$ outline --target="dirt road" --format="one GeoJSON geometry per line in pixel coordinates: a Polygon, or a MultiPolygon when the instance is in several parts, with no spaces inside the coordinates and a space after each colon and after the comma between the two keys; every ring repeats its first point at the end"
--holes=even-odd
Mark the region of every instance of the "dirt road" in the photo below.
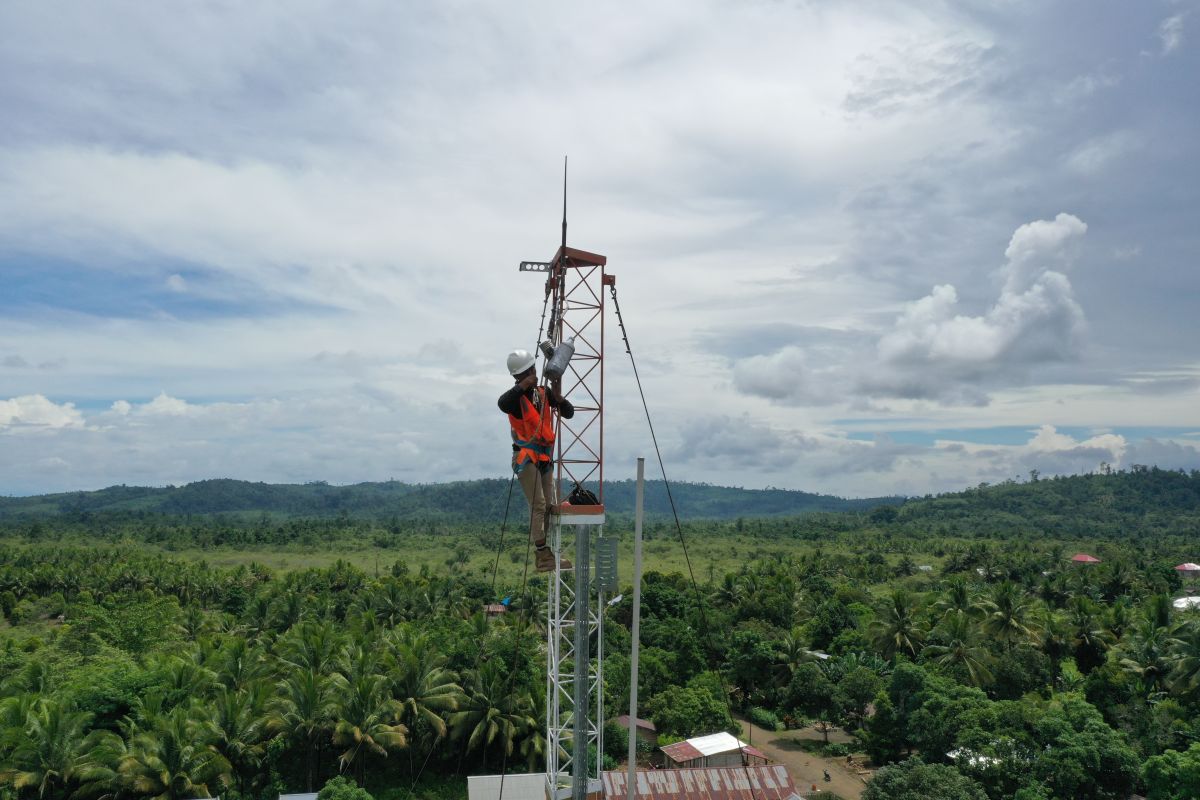
{"type": "MultiPolygon", "coordinates": [[[[789,731],[767,731],[744,720],[739,720],[742,726],[744,741],[749,741],[773,761],[786,767],[798,790],[806,796],[820,797],[824,792],[831,792],[847,800],[859,800],[865,787],[864,777],[848,770],[844,759],[828,759],[804,751],[797,741],[803,739],[822,741],[822,735],[812,727],[789,731]],[[828,770],[832,779],[828,782],[824,781],[823,770],[828,770]],[[819,792],[813,796],[811,788],[815,784],[819,792]]],[[[830,742],[849,742],[851,738],[841,731],[830,731],[830,742]]],[[[861,757],[857,755],[855,761],[860,761],[861,757]]]]}

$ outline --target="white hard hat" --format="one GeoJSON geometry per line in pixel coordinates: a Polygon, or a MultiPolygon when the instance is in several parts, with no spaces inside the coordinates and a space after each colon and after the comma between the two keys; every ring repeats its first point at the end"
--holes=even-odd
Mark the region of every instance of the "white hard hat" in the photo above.
{"type": "Polygon", "coordinates": [[[536,359],[528,350],[518,349],[510,353],[507,358],[507,367],[511,375],[516,376],[524,372],[534,365],[536,359]]]}

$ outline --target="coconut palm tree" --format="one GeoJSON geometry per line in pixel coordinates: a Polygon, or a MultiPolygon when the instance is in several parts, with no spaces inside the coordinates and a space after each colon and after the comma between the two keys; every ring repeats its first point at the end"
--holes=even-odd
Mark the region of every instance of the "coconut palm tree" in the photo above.
{"type": "Polygon", "coordinates": [[[333,676],[336,689],[335,711],[336,723],[333,736],[333,743],[346,749],[339,757],[340,768],[345,771],[356,767],[358,783],[363,785],[367,759],[371,754],[386,757],[389,751],[406,747],[408,728],[398,722],[401,706],[389,693],[385,675],[355,671],[349,677],[340,674],[333,676]]]}
{"type": "Polygon", "coordinates": [[[373,594],[370,600],[373,610],[378,616],[381,622],[389,628],[393,628],[402,622],[410,618],[410,601],[409,596],[399,582],[393,579],[389,579],[384,582],[378,591],[373,594]]]}
{"type": "Polygon", "coordinates": [[[120,760],[119,771],[124,783],[135,793],[157,800],[185,800],[196,797],[208,797],[231,782],[231,765],[213,746],[215,735],[211,721],[193,713],[192,708],[178,707],[169,714],[157,717],[151,726],[132,735],[129,741],[127,754],[120,760]]]}
{"type": "Polygon", "coordinates": [[[343,649],[344,643],[343,637],[335,625],[328,621],[305,621],[292,629],[280,640],[279,647],[280,659],[294,668],[311,671],[323,676],[332,675],[337,660],[343,649]]]}
{"type": "Polygon", "coordinates": [[[1155,627],[1166,628],[1170,627],[1173,615],[1173,608],[1171,598],[1165,594],[1158,594],[1151,597],[1149,602],[1143,611],[1147,619],[1151,621],[1155,627]]]}
{"type": "MultiPolygon", "coordinates": [[[[89,740],[85,733],[93,715],[85,712],[73,712],[53,700],[40,699],[26,707],[26,715],[4,767],[0,772],[0,785],[8,785],[18,792],[32,789],[38,798],[58,797],[65,796],[77,778],[81,764],[87,761],[91,750],[95,745],[95,739],[89,740]]],[[[16,711],[19,704],[10,704],[9,713],[16,711]]]]}
{"type": "Polygon", "coordinates": [[[1172,667],[1168,679],[1168,684],[1173,694],[1182,697],[1194,697],[1200,686],[1200,625],[1190,621],[1181,627],[1176,637],[1177,641],[1172,648],[1170,655],[1172,667]]]}
{"type": "Polygon", "coordinates": [[[538,723],[530,714],[533,705],[527,688],[514,685],[496,660],[483,663],[474,675],[468,676],[466,690],[467,698],[461,710],[450,714],[450,724],[456,740],[466,739],[466,752],[479,751],[485,764],[489,753],[499,749],[505,759],[512,755],[514,746],[523,733],[531,727],[537,727],[538,723]]]}
{"type": "Polygon", "coordinates": [[[1171,653],[1178,650],[1182,641],[1172,636],[1168,628],[1156,625],[1157,619],[1151,615],[1138,622],[1122,641],[1121,648],[1123,655],[1118,662],[1124,670],[1136,676],[1144,692],[1148,695],[1161,691],[1168,675],[1173,668],[1171,653]]]}
{"type": "Polygon", "coordinates": [[[726,573],[723,577],[721,584],[714,593],[714,598],[717,603],[732,610],[737,608],[746,596],[745,585],[733,573],[726,573]]]}
{"type": "Polygon", "coordinates": [[[1104,627],[1111,635],[1113,641],[1119,640],[1133,622],[1133,614],[1129,603],[1126,598],[1120,598],[1109,606],[1104,623],[1104,627]]]}
{"type": "Polygon", "coordinates": [[[1059,571],[1043,579],[1039,589],[1039,595],[1046,604],[1054,608],[1062,608],[1072,597],[1072,593],[1067,576],[1063,572],[1059,571]]]}
{"type": "Polygon", "coordinates": [[[272,627],[279,632],[284,632],[300,622],[307,612],[307,598],[298,591],[284,591],[271,605],[272,621],[272,627]]]}
{"type": "Polygon", "coordinates": [[[986,648],[980,645],[978,628],[974,622],[964,614],[948,613],[941,624],[935,629],[934,634],[939,643],[926,645],[923,652],[942,667],[958,667],[965,671],[974,686],[984,686],[992,683],[993,677],[988,667],[990,656],[986,648]]]}
{"type": "Polygon", "coordinates": [[[401,705],[401,718],[411,725],[421,722],[427,725],[440,737],[447,734],[447,724],[440,714],[455,710],[465,696],[456,674],[445,668],[446,657],[435,652],[427,636],[403,629],[390,637],[392,646],[391,667],[391,692],[401,705]]]}
{"type": "MultiPolygon", "coordinates": [[[[1115,642],[1117,637],[1106,626],[1102,619],[1099,607],[1087,597],[1077,596],[1070,601],[1067,610],[1067,620],[1071,630],[1072,645],[1075,659],[1080,670],[1085,673],[1089,673],[1104,662],[1106,652],[1115,642]]],[[[1118,603],[1113,609],[1121,607],[1118,603]]]]}
{"type": "Polygon", "coordinates": [[[816,657],[808,646],[806,636],[801,628],[792,628],[789,632],[783,635],[780,645],[779,657],[783,680],[787,682],[801,664],[814,660],[816,657]]]}
{"type": "Polygon", "coordinates": [[[1022,641],[1032,641],[1036,634],[1036,627],[1032,621],[1033,611],[1032,603],[1019,586],[1007,581],[997,585],[991,596],[982,603],[983,612],[982,627],[985,634],[1001,642],[1009,648],[1022,641]]]}
{"type": "Polygon", "coordinates": [[[314,791],[314,768],[319,769],[322,745],[333,726],[334,708],[331,683],[330,679],[309,668],[290,667],[286,672],[284,678],[276,684],[276,694],[268,708],[266,724],[270,730],[301,739],[308,748],[306,791],[314,791]]]}
{"type": "Polygon", "coordinates": [[[215,735],[213,746],[230,764],[235,785],[240,795],[245,794],[248,783],[261,773],[259,769],[266,745],[265,705],[267,697],[264,684],[256,684],[250,688],[241,690],[222,687],[217,691],[208,708],[208,715],[215,735]]]}
{"type": "Polygon", "coordinates": [[[162,685],[167,703],[173,705],[185,702],[192,698],[203,696],[216,681],[216,674],[211,670],[197,664],[190,659],[169,655],[158,659],[163,669],[165,679],[162,685]]]}
{"type": "Polygon", "coordinates": [[[220,649],[213,660],[218,682],[225,687],[236,690],[245,690],[258,681],[267,673],[267,665],[261,650],[244,637],[239,636],[231,639],[220,649]]]}
{"type": "Polygon", "coordinates": [[[962,576],[953,576],[946,583],[945,589],[941,596],[934,602],[933,609],[940,620],[945,620],[952,615],[975,619],[981,615],[981,610],[976,598],[968,582],[962,576]]]}
{"type": "Polygon", "coordinates": [[[885,657],[892,659],[900,652],[914,657],[920,649],[926,633],[921,628],[917,617],[918,605],[915,597],[904,589],[897,589],[892,591],[878,607],[875,621],[871,624],[870,634],[873,641],[879,650],[885,657]]]}
{"type": "Polygon", "coordinates": [[[1043,606],[1037,616],[1035,630],[1039,649],[1049,658],[1051,670],[1051,686],[1057,687],[1063,658],[1071,653],[1073,642],[1073,630],[1068,622],[1050,608],[1043,606]]]}
{"type": "Polygon", "coordinates": [[[546,720],[546,693],[540,686],[536,686],[525,696],[530,704],[526,714],[527,722],[518,750],[519,754],[525,759],[526,767],[529,772],[541,771],[544,767],[548,742],[544,727],[539,721],[546,720]],[[527,724],[530,720],[534,724],[527,724]]]}

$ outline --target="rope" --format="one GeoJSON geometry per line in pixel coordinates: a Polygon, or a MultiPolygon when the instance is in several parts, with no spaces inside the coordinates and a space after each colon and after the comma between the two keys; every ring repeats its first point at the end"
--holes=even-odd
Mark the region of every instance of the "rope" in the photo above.
{"type": "MultiPolygon", "coordinates": [[[[501,533],[493,569],[491,593],[495,595],[496,574],[501,553],[512,493],[512,487],[516,477],[515,472],[510,480],[508,499],[506,505],[504,523],[501,528],[501,533]]],[[[527,537],[525,557],[523,566],[520,595],[523,604],[527,602],[527,579],[532,537],[527,537]]],[[[506,679],[505,691],[506,695],[511,688],[516,666],[520,633],[519,628],[516,632],[517,639],[514,643],[513,654],[506,679]]],[[[502,799],[511,739],[505,749],[502,760],[500,785],[497,797],[502,799]]],[[[549,283],[549,278],[536,338],[539,340],[550,299],[549,283]]],[[[539,414],[539,430],[549,404],[548,392],[545,394],[539,414]]],[[[532,352],[536,353],[538,349],[536,340],[532,352]]],[[[477,651],[476,666],[477,671],[479,654],[477,651]]],[[[531,507],[531,531],[533,524],[531,507]]],[[[550,498],[544,498],[548,505],[550,498]]],[[[486,759],[486,744],[484,755],[486,759]]],[[[554,558],[559,558],[557,553],[554,558]]],[[[545,380],[543,375],[543,385],[545,380]]]]}
{"type": "MultiPolygon", "coordinates": [[[[614,307],[624,343],[631,362],[635,378],[670,505],[675,525],[699,611],[706,638],[711,645],[713,641],[712,630],[706,611],[706,605],[695,577],[687,546],[654,428],[637,367],[619,305],[615,284],[611,284],[610,289],[614,307]]],[[[717,674],[721,682],[727,713],[733,720],[732,707],[729,700],[729,692],[718,668],[717,674]]],[[[747,773],[747,781],[753,797],[754,792],[753,783],[750,779],[748,760],[743,752],[742,764],[747,773]]],[[[748,744],[752,745],[753,723],[751,720],[748,724],[748,744]]]]}

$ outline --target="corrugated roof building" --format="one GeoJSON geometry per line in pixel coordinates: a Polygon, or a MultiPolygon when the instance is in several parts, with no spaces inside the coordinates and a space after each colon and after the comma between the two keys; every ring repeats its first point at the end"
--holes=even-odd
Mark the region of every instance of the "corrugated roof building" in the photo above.
{"type": "MultiPolygon", "coordinates": [[[[635,797],[641,800],[803,800],[786,769],[780,765],[763,766],[681,769],[641,770],[635,773],[636,786],[635,797]]],[[[604,800],[624,800],[627,796],[627,772],[623,771],[603,772],[604,800]]]]}
{"type": "MultiPolygon", "coordinates": [[[[637,800],[805,800],[782,765],[688,769],[639,770],[635,774],[637,800]]],[[[502,798],[500,776],[469,776],[468,781],[469,800],[546,800],[545,775],[540,774],[509,774],[504,777],[502,798]]],[[[602,800],[627,800],[627,770],[603,772],[595,795],[602,800]]],[[[564,796],[569,797],[569,789],[563,789],[564,796]]]]}
{"type": "Polygon", "coordinates": [[[754,765],[765,764],[768,760],[763,753],[726,732],[721,732],[668,745],[661,748],[666,760],[665,766],[683,768],[738,766],[745,764],[754,765]]]}

